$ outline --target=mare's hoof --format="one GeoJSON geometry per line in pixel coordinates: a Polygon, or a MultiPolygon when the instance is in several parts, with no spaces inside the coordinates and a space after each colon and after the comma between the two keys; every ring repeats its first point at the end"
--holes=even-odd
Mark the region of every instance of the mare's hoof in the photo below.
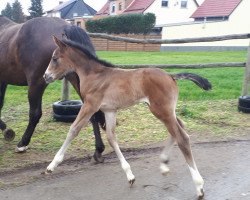
{"type": "Polygon", "coordinates": [[[134,184],[135,180],[136,179],[132,179],[128,181],[130,185],[131,188],[133,184],[134,184]]]}
{"type": "Polygon", "coordinates": [[[204,195],[204,191],[205,190],[201,189],[198,196],[198,200],[204,199],[203,198],[205,194],[204,195]]]}
{"type": "Polygon", "coordinates": [[[91,160],[92,163],[95,164],[103,163],[104,161],[104,159],[101,154],[95,152],[91,160]]]}
{"type": "Polygon", "coordinates": [[[15,136],[15,132],[11,129],[5,129],[3,132],[4,138],[6,141],[10,141],[14,140],[15,136]]]}
{"type": "Polygon", "coordinates": [[[16,153],[21,153],[26,152],[26,151],[28,148],[28,146],[24,146],[22,147],[16,147],[15,150],[16,153]]]}

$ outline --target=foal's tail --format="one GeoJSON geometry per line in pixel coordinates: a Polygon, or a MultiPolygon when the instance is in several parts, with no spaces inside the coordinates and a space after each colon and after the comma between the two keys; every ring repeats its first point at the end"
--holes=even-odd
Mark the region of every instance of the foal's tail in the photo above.
{"type": "Polygon", "coordinates": [[[174,80],[187,79],[192,81],[201,88],[205,90],[209,90],[212,89],[212,85],[211,84],[207,79],[195,74],[191,73],[181,73],[177,74],[171,74],[171,76],[172,76],[174,80]]]}

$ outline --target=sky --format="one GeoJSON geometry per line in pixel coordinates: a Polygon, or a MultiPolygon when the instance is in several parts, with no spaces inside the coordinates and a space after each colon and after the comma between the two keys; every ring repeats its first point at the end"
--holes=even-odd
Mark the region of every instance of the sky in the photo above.
{"type": "MultiPolygon", "coordinates": [[[[107,1],[108,0],[84,0],[85,4],[86,3],[97,11],[99,11],[102,7],[107,1]]],[[[51,9],[59,4],[59,0],[48,0],[43,0],[43,10],[46,11],[51,9]]],[[[28,11],[28,9],[31,5],[31,0],[17,0],[21,3],[23,10],[23,11],[25,14],[29,14],[28,11]]],[[[0,0],[0,12],[5,8],[7,3],[9,2],[11,4],[16,0],[0,0]]],[[[61,1],[68,1],[66,0],[60,0],[61,1]]]]}

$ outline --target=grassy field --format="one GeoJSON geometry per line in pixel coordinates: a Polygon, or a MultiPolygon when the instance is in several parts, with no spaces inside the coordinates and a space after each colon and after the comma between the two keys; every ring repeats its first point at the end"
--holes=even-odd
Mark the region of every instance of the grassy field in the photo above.
{"type": "MultiPolygon", "coordinates": [[[[171,70],[166,70],[171,73],[184,72],[190,72],[199,74],[209,79],[213,86],[213,90],[208,92],[203,91],[190,81],[177,81],[180,88],[180,95],[177,112],[186,123],[187,129],[192,138],[215,138],[228,138],[240,135],[244,135],[246,128],[250,130],[250,116],[237,112],[237,99],[240,95],[244,70],[243,68],[220,68],[216,69],[171,70]]],[[[30,149],[26,154],[20,155],[13,153],[14,148],[21,137],[27,125],[28,115],[27,87],[23,87],[9,86],[6,94],[5,105],[2,112],[2,118],[16,133],[16,137],[14,141],[10,142],[5,142],[0,136],[0,171],[34,163],[51,160],[61,145],[65,138],[70,125],[71,124],[55,122],[52,117],[51,103],[60,100],[61,92],[61,81],[49,85],[44,95],[43,102],[43,116],[35,132],[30,145],[30,149]]],[[[99,57],[115,64],[173,64],[188,63],[192,64],[199,63],[225,62],[246,62],[246,51],[239,51],[237,52],[154,52],[98,52],[99,57]]],[[[167,136],[166,131],[162,124],[155,119],[148,111],[147,107],[143,103],[138,105],[124,110],[118,114],[118,122],[117,131],[119,142],[123,147],[138,147],[165,140],[167,136]]],[[[69,150],[68,156],[84,156],[88,153],[92,153],[94,146],[94,139],[91,126],[87,126],[81,133],[71,146],[69,150]]],[[[71,99],[78,99],[75,92],[71,90],[71,99]]]]}

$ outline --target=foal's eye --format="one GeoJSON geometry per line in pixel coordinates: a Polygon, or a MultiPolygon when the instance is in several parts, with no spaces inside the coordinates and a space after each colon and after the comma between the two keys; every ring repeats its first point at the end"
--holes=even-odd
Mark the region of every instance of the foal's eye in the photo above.
{"type": "Polygon", "coordinates": [[[52,60],[53,62],[57,62],[58,59],[56,57],[52,57],[52,60]]]}

